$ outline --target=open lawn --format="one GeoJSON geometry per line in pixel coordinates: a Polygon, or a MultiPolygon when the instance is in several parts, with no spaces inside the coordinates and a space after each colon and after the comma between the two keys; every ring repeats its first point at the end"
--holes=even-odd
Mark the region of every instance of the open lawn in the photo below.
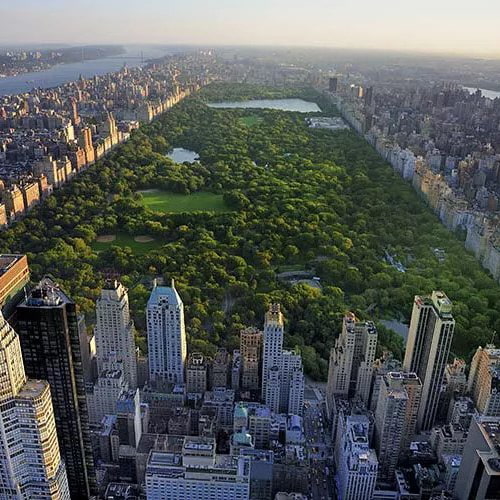
{"type": "Polygon", "coordinates": [[[199,211],[210,212],[227,212],[231,210],[225,203],[222,195],[206,192],[201,192],[185,195],[152,189],[153,190],[140,191],[144,205],[148,208],[157,212],[170,213],[186,213],[199,211]]]}
{"type": "Polygon", "coordinates": [[[242,124],[248,127],[252,127],[258,125],[264,120],[260,117],[255,115],[247,115],[249,116],[244,116],[239,119],[242,124]]]}
{"type": "Polygon", "coordinates": [[[112,246],[130,247],[135,254],[143,254],[160,247],[162,243],[148,236],[144,235],[133,236],[123,233],[118,233],[114,235],[104,235],[97,238],[91,245],[94,251],[98,252],[106,250],[112,246]]]}

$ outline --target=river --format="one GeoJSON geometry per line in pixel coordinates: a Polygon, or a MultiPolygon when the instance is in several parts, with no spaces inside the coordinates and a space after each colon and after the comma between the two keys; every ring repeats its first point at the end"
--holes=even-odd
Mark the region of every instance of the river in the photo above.
{"type": "Polygon", "coordinates": [[[59,64],[43,71],[22,74],[15,76],[0,78],[0,96],[16,94],[27,92],[35,88],[49,88],[58,86],[64,83],[77,80],[80,75],[87,78],[120,70],[126,62],[128,67],[135,67],[143,64],[142,56],[146,59],[159,57],[179,50],[171,47],[141,46],[127,46],[124,54],[117,56],[112,56],[99,59],[82,61],[77,63],[59,64]]]}

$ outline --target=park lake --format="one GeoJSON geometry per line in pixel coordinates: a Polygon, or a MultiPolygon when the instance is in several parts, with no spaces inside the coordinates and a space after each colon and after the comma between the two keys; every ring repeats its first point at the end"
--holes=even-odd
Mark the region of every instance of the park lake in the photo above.
{"type": "Polygon", "coordinates": [[[183,162],[193,163],[199,160],[199,155],[195,152],[187,149],[181,148],[174,148],[167,153],[167,157],[168,157],[177,163],[185,163],[183,162]]]}

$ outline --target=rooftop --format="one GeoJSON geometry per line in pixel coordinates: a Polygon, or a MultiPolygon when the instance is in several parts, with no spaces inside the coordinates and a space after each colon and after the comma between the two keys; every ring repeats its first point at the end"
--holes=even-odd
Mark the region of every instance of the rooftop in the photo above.
{"type": "Polygon", "coordinates": [[[58,284],[49,277],[44,277],[34,289],[32,289],[27,299],[20,304],[19,307],[45,307],[50,308],[57,307],[61,307],[66,304],[72,304],[74,303],[60,288],[58,284]]]}
{"type": "Polygon", "coordinates": [[[175,287],[173,281],[172,283],[173,287],[157,286],[155,281],[153,290],[148,301],[148,305],[156,305],[162,302],[167,302],[168,305],[180,306],[182,305],[182,301],[175,287]]]}
{"type": "Polygon", "coordinates": [[[20,254],[0,254],[0,277],[7,272],[18,262],[26,255],[20,254]]]}
{"type": "Polygon", "coordinates": [[[17,395],[18,398],[27,399],[31,399],[39,397],[46,390],[49,385],[45,380],[28,379],[25,384],[17,395]]]}

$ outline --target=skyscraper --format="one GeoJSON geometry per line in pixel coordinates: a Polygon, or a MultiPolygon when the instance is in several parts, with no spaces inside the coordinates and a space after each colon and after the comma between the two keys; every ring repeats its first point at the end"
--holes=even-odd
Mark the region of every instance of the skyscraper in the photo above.
{"type": "Polygon", "coordinates": [[[302,407],[298,408],[297,404],[303,397],[304,386],[302,360],[300,355],[294,351],[283,350],[284,320],[279,304],[272,304],[265,316],[263,339],[262,384],[262,397],[266,405],[275,413],[289,412],[290,406],[290,392],[293,387],[293,401],[292,405],[298,415],[302,414],[302,407]]]}
{"type": "Polygon", "coordinates": [[[83,377],[77,316],[75,303],[49,278],[44,278],[17,308],[17,326],[21,343],[23,359],[27,375],[32,378],[47,380],[50,385],[59,445],[66,467],[70,491],[72,498],[88,498],[94,490],[95,482],[94,467],[88,422],[88,416],[84,381],[83,377]]]}
{"type": "Polygon", "coordinates": [[[304,387],[304,381],[302,361],[301,355],[293,351],[284,350],[282,354],[281,367],[280,407],[279,411],[283,413],[290,413],[290,409],[293,408],[296,415],[302,415],[302,410],[304,387]]]}
{"type": "Polygon", "coordinates": [[[101,296],[96,303],[96,326],[94,331],[95,337],[98,368],[99,374],[103,369],[103,365],[111,356],[116,356],[116,360],[123,363],[124,377],[131,389],[137,388],[137,371],[136,348],[134,338],[135,331],[133,322],[130,317],[127,289],[120,283],[114,280],[108,280],[101,292],[101,296]]]}
{"type": "Polygon", "coordinates": [[[152,381],[159,380],[183,385],[187,353],[183,303],[172,282],[172,287],[157,286],[156,281],[147,305],[147,323],[149,366],[150,377],[152,381]]]}
{"type": "Polygon", "coordinates": [[[343,500],[371,500],[374,492],[378,469],[378,461],[374,450],[369,447],[369,419],[363,415],[354,415],[352,416],[347,416],[342,424],[342,428],[341,439],[339,443],[340,447],[337,454],[339,458],[337,465],[337,476],[339,492],[339,497],[343,500]]]}
{"type": "Polygon", "coordinates": [[[243,390],[258,390],[260,382],[260,368],[262,357],[262,344],[263,332],[255,328],[248,328],[240,331],[240,351],[242,359],[242,376],[241,385],[243,390]]]}
{"type": "Polygon", "coordinates": [[[399,457],[403,438],[408,401],[409,397],[404,388],[399,386],[393,387],[390,380],[390,373],[383,378],[380,389],[379,397],[375,414],[375,437],[374,441],[379,463],[379,468],[378,472],[380,481],[392,483],[394,479],[394,474],[399,457]]]}
{"type": "Polygon", "coordinates": [[[491,344],[487,344],[485,348],[479,347],[474,356],[471,365],[468,383],[468,392],[470,393],[479,412],[484,415],[500,417],[500,350],[491,344]]]}
{"type": "Polygon", "coordinates": [[[273,392],[279,391],[279,386],[276,382],[276,378],[279,378],[283,348],[284,324],[284,319],[279,304],[272,304],[266,313],[265,318],[263,336],[263,357],[262,380],[262,398],[266,404],[271,401],[279,403],[280,395],[273,392]],[[271,368],[273,371],[273,383],[269,384],[271,368]]]}
{"type": "Polygon", "coordinates": [[[19,338],[0,312],[0,487],[0,498],[11,499],[41,498],[55,500],[70,500],[67,476],[64,464],[61,459],[49,386],[46,381],[26,379],[19,338]]]}
{"type": "Polygon", "coordinates": [[[364,403],[368,404],[370,393],[372,376],[377,344],[377,331],[373,323],[369,321],[359,321],[353,313],[347,313],[343,320],[342,331],[330,353],[329,370],[327,388],[327,401],[328,411],[331,412],[333,395],[339,395],[351,397],[360,396],[364,403]]]}
{"type": "Polygon", "coordinates": [[[475,416],[471,423],[454,491],[454,498],[461,500],[487,500],[500,498],[500,417],[485,417],[475,416]]]}
{"type": "Polygon", "coordinates": [[[418,430],[430,430],[434,423],[438,406],[445,368],[448,360],[455,324],[452,314],[452,303],[444,293],[439,291],[433,291],[431,296],[416,296],[414,302],[409,330],[403,367],[405,371],[415,372],[422,381],[422,396],[417,423],[418,430]]]}

